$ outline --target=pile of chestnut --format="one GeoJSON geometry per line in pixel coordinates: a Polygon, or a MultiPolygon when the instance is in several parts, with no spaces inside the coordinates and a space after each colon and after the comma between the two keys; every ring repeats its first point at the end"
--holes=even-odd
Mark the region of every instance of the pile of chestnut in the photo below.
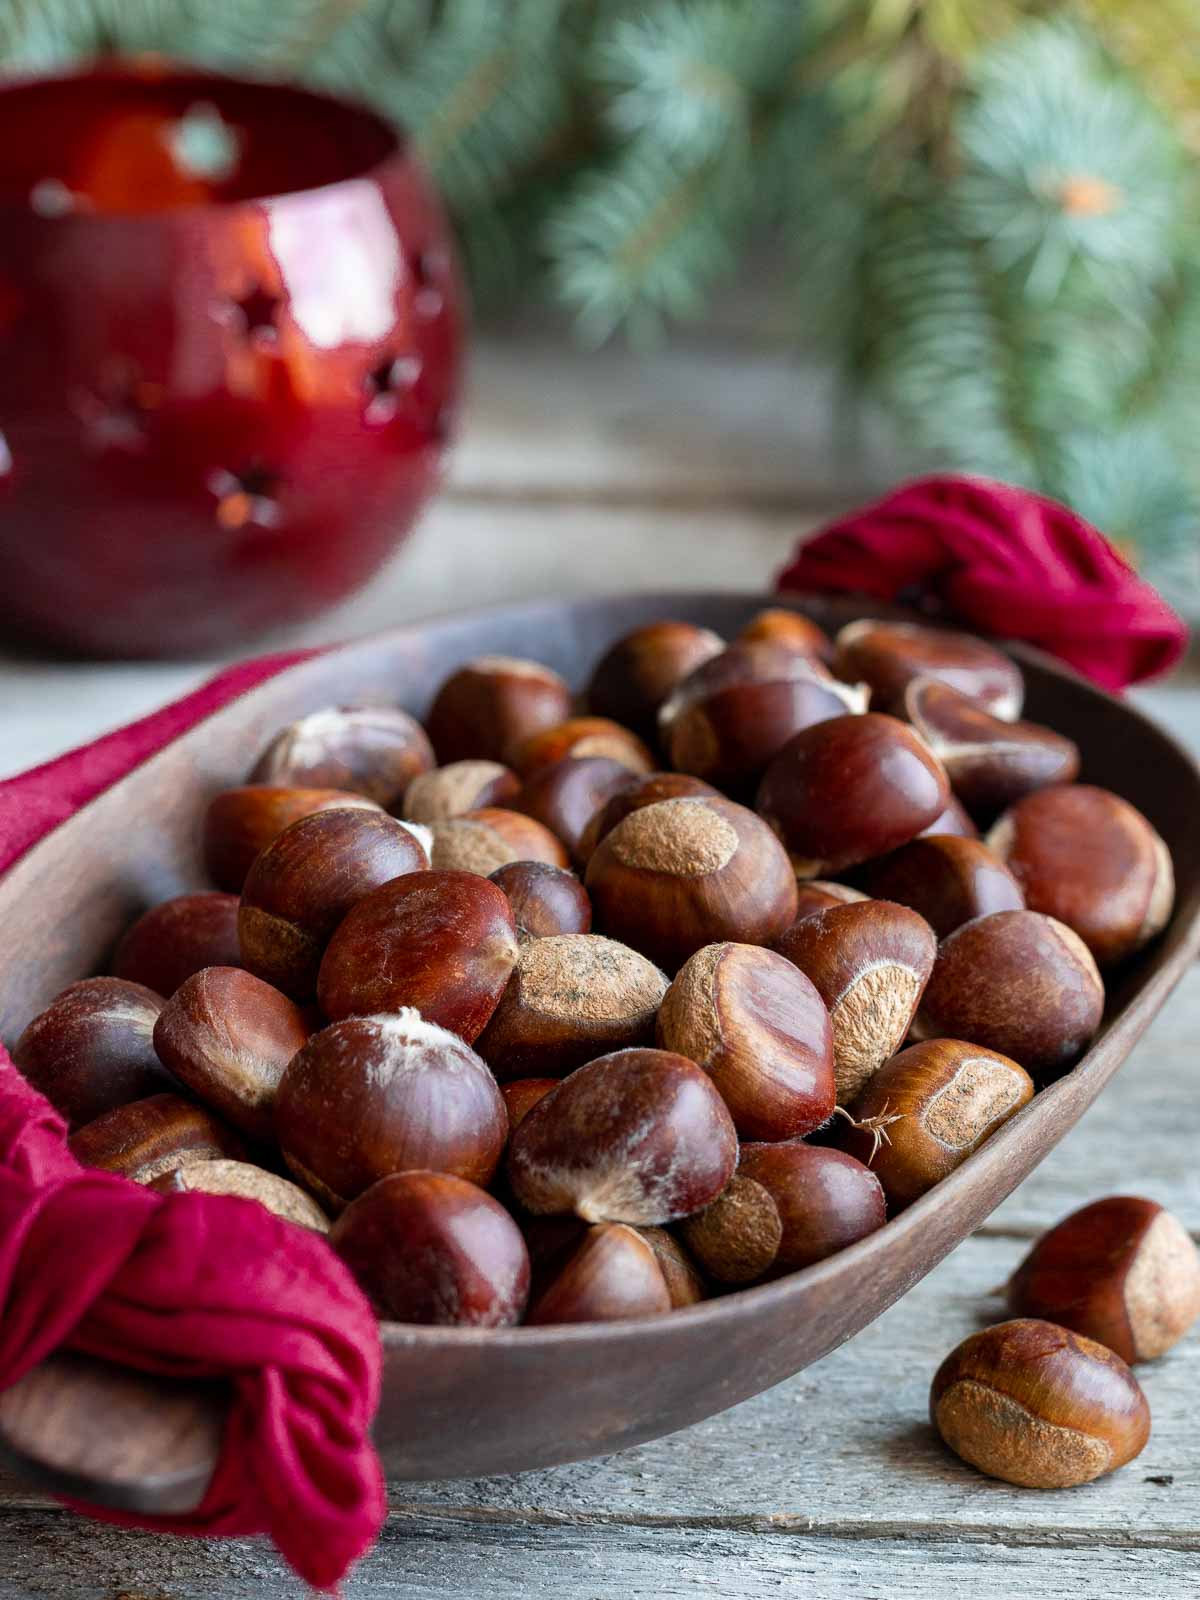
{"type": "Polygon", "coordinates": [[[731,643],[684,621],[656,621],[619,640],[596,665],[580,705],[559,674],[533,661],[491,655],[462,664],[437,691],[425,725],[386,705],[318,710],[278,732],[242,785],[210,798],[202,842],[215,888],[152,907],[123,936],[106,975],[73,984],[27,1027],[13,1055],[69,1121],[80,1160],[157,1187],[245,1195],[328,1236],[387,1319],[485,1326],[627,1318],[657,1313],[802,1268],[860,1239],[934,1186],[1085,1049],[1102,1020],[1105,970],[1124,961],[1166,924],[1174,896],[1169,854],[1151,824],[1116,794],[1076,782],[1080,752],[1061,734],[1021,719],[1023,676],[1003,652],[974,637],[896,622],[855,621],[833,639],[797,612],[765,610],[731,643]]]}

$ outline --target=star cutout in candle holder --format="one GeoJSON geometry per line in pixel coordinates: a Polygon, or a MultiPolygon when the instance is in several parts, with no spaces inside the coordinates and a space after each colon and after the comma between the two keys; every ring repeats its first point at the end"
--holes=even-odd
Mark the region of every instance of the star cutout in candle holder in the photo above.
{"type": "Polygon", "coordinates": [[[77,395],[75,405],[84,425],[86,441],[91,448],[100,451],[112,449],[138,452],[146,446],[150,416],[163,401],[162,385],[145,380],[136,366],[121,364],[106,372],[94,390],[84,390],[77,395]]]}
{"type": "Polygon", "coordinates": [[[241,297],[230,297],[224,312],[224,320],[234,323],[246,338],[273,342],[277,338],[278,330],[277,318],[284,299],[269,289],[257,284],[241,297]]]}
{"type": "Polygon", "coordinates": [[[220,468],[209,475],[208,487],[216,497],[216,518],[221,527],[235,529],[252,522],[263,527],[277,527],[282,519],[282,510],[277,497],[283,482],[282,474],[255,461],[237,471],[220,468]]]}
{"type": "Polygon", "coordinates": [[[364,419],[369,423],[380,423],[390,420],[398,410],[398,393],[410,389],[420,375],[421,363],[415,355],[396,356],[388,355],[366,374],[365,385],[368,398],[364,419]]]}

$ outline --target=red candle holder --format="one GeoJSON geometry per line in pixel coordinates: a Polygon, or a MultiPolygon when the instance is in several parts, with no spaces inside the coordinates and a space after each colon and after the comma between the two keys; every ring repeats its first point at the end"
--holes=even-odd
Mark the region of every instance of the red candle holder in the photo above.
{"type": "Polygon", "coordinates": [[[99,69],[75,76],[12,82],[0,91],[0,630],[86,653],[127,656],[203,653],[318,612],[363,584],[407,533],[435,483],[457,396],[463,329],[460,283],[446,222],[428,181],[401,136],[370,112],[290,85],[246,82],[149,63],[99,69]]]}

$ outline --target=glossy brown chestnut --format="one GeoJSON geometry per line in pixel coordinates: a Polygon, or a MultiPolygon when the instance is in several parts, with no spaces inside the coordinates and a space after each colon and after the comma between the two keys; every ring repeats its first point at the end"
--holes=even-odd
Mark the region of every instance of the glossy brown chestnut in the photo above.
{"type": "Polygon", "coordinates": [[[579,759],[601,757],[620,763],[636,774],[645,775],[654,770],[655,762],[645,743],[629,729],[607,718],[584,716],[576,716],[543,729],[508,747],[508,760],[526,784],[540,769],[570,757],[579,759]]]}
{"type": "Polygon", "coordinates": [[[166,1194],[199,1193],[230,1196],[254,1201],[284,1220],[324,1234],[330,1229],[329,1219],[316,1202],[296,1184],[285,1178],[243,1160],[213,1159],[197,1161],[168,1171],[152,1180],[148,1186],[157,1192],[166,1194]]]}
{"type": "Polygon", "coordinates": [[[280,730],[261,755],[250,776],[248,782],[348,790],[365,796],[390,811],[399,805],[414,778],[434,767],[434,752],[422,726],[404,710],[387,706],[325,707],[300,718],[280,730]]]}
{"type": "Polygon", "coordinates": [[[1099,965],[1112,966],[1129,957],[1164,928],[1174,907],[1174,874],[1170,853],[1160,835],[1137,809],[1110,791],[1088,785],[1073,785],[1043,790],[1018,802],[993,828],[987,840],[1022,885],[1029,908],[1047,913],[1070,927],[1086,944],[1099,965]]]}
{"type": "Polygon", "coordinates": [[[946,809],[925,828],[921,832],[917,837],[927,837],[939,835],[951,835],[967,838],[979,838],[979,830],[957,797],[951,794],[946,809]]]}
{"type": "Polygon", "coordinates": [[[254,859],[290,825],[306,816],[333,809],[379,810],[375,803],[362,796],[335,789],[302,789],[262,784],[241,786],[216,794],[207,807],[203,829],[203,850],[207,871],[220,890],[240,894],[254,859]]]}
{"type": "Polygon", "coordinates": [[[564,869],[568,864],[568,854],[560,840],[539,822],[518,812],[501,808],[481,808],[472,812],[429,825],[432,836],[431,860],[434,867],[441,870],[472,872],[487,877],[499,867],[513,861],[541,861],[564,869]]]}
{"type": "Polygon", "coordinates": [[[719,791],[704,781],[687,774],[671,772],[654,772],[638,779],[633,787],[617,792],[593,816],[583,831],[578,848],[579,860],[585,867],[600,840],[633,811],[670,799],[719,796],[719,791]]]}
{"type": "Polygon", "coordinates": [[[731,1284],[746,1284],[784,1275],[832,1255],[882,1226],[886,1218],[884,1194],[877,1178],[865,1165],[841,1151],[796,1141],[743,1145],[737,1173],[717,1201],[679,1225],[685,1244],[704,1270],[716,1280],[731,1284]]]}
{"type": "Polygon", "coordinates": [[[771,760],[797,732],[831,718],[866,710],[866,694],[833,678],[816,659],[774,643],[739,643],[706,662],[681,682],[659,710],[660,741],[674,767],[722,786],[742,790],[756,783],[771,760]]]}
{"type": "Polygon", "coordinates": [[[909,842],[945,810],[950,793],[945,771],[915,731],[891,716],[869,714],[831,718],[796,735],[771,762],[758,789],[757,809],[790,850],[797,875],[802,878],[830,876],[909,842]]]}
{"type": "Polygon", "coordinates": [[[949,835],[934,835],[913,840],[893,853],[864,865],[855,874],[857,883],[873,897],[906,905],[920,913],[941,939],[974,917],[1025,907],[1024,895],[1015,877],[994,852],[978,841],[949,835]]]}
{"type": "Polygon", "coordinates": [[[87,978],[69,986],[29,1023],[11,1050],[12,1061],[32,1085],[47,1097],[74,1131],[114,1107],[178,1087],[162,1066],[153,1048],[153,1029],[164,1002],[160,996],[144,986],[114,977],[87,978]]]}
{"type": "Polygon", "coordinates": [[[401,815],[408,821],[430,824],[485,807],[506,807],[519,793],[520,781],[512,770],[498,762],[475,760],[461,760],[415,777],[405,793],[401,815]]]}
{"type": "Polygon", "coordinates": [[[797,886],[798,892],[796,921],[836,905],[859,902],[869,898],[864,892],[851,886],[829,880],[810,879],[799,881],[797,886]]]}
{"type": "Polygon", "coordinates": [[[455,671],[439,689],[427,719],[427,730],[441,764],[473,759],[505,762],[509,748],[539,730],[560,723],[570,715],[571,697],[567,683],[549,667],[529,660],[493,655],[476,658],[455,671]]]}
{"type": "Polygon", "coordinates": [[[381,1317],[407,1323],[487,1328],[513,1325],[521,1320],[529,1290],[530,1259],[519,1229],[500,1203],[474,1184],[444,1172],[411,1170],[380,1180],[348,1206],[331,1229],[330,1244],[345,1261],[381,1317]]]}
{"type": "Polygon", "coordinates": [[[1034,1085],[1026,1070],[1007,1057],[959,1039],[936,1039],[908,1046],[882,1065],[848,1110],[854,1124],[840,1139],[846,1149],[867,1163],[880,1181],[893,1211],[907,1206],[944,1178],[1033,1097],[1034,1085]]]}
{"type": "Polygon", "coordinates": [[[598,1058],[575,1071],[530,1112],[511,1136],[506,1172],[517,1201],[533,1214],[573,1213],[587,1222],[623,1221],[638,1224],[662,1224],[687,1215],[713,1201],[733,1174],[737,1158],[737,1138],[730,1115],[710,1079],[693,1062],[667,1051],[631,1048],[598,1058]]]}
{"type": "Polygon", "coordinates": [[[566,847],[573,861],[579,864],[587,859],[582,852],[582,841],[588,825],[596,814],[611,798],[637,786],[640,780],[626,765],[605,757],[577,757],[570,757],[538,770],[526,783],[514,805],[550,830],[566,847]]]}
{"type": "Polygon", "coordinates": [[[795,922],[777,942],[776,949],[809,978],[830,1012],[837,1100],[845,1107],[903,1042],[935,965],[938,944],[931,928],[917,912],[891,902],[866,900],[831,907],[795,922]]]}
{"type": "Polygon", "coordinates": [[[1150,1436],[1150,1412],[1143,1392],[1124,1361],[1102,1345],[1048,1322],[1025,1318],[995,1325],[964,1340],[944,1361],[934,1377],[930,1398],[931,1422],[952,1452],[988,1475],[1023,1487],[1051,1489],[1080,1486],[1122,1466],[1142,1452],[1150,1436]]]}
{"type": "Polygon", "coordinates": [[[174,1093],[160,1093],[116,1107],[96,1118],[74,1133],[69,1141],[71,1152],[83,1166],[114,1173],[141,1183],[150,1183],[161,1175],[194,1162],[208,1162],[223,1158],[244,1159],[247,1150],[239,1135],[207,1109],[174,1093]]]}
{"type": "Polygon", "coordinates": [[[331,1020],[416,1008],[426,1020],[448,1029],[470,1043],[479,1035],[495,1010],[518,958],[518,942],[511,910],[502,890],[485,878],[470,873],[432,870],[395,879],[359,902],[335,931],[321,964],[317,988],[321,1010],[331,1020]]]}
{"type": "Polygon", "coordinates": [[[780,1140],[803,1135],[830,1119],[835,1103],[832,1032],[827,1007],[811,982],[785,957],[756,946],[723,942],[702,948],[684,964],[663,998],[656,1025],[658,1045],[695,1061],[710,1075],[729,1110],[741,1139],[780,1140]]]}
{"type": "Polygon", "coordinates": [[[678,683],[703,662],[723,651],[726,642],[713,631],[685,622],[664,619],[641,627],[619,639],[599,660],[590,679],[586,695],[589,711],[624,725],[651,744],[657,739],[657,710],[678,683]]]}
{"type": "Polygon", "coordinates": [[[498,1086],[483,1062],[462,1039],[408,1011],[397,1014],[354,1018],[336,1023],[313,1036],[286,1069],[276,1094],[276,1132],[285,1160],[302,1185],[337,1211],[383,1176],[415,1169],[450,1172],[484,1186],[492,1179],[508,1136],[507,1116],[498,1086]]]}
{"type": "Polygon", "coordinates": [[[943,681],[983,705],[995,715],[1009,719],[1018,718],[1024,700],[1024,683],[1019,667],[998,648],[973,635],[909,623],[861,619],[845,625],[836,636],[834,669],[849,681],[869,684],[874,710],[898,711],[906,685],[914,678],[923,675],[943,681]]]}
{"type": "Polygon", "coordinates": [[[820,626],[801,613],[781,607],[760,610],[740,631],[735,642],[746,643],[765,643],[789,649],[801,654],[827,661],[833,656],[833,642],[820,626]]]}
{"type": "Polygon", "coordinates": [[[131,925],[115,950],[111,963],[113,976],[143,985],[167,999],[192,974],[206,967],[237,965],[240,958],[237,925],[239,903],[237,895],[215,892],[203,892],[175,897],[150,908],[131,925]]]}
{"type": "Polygon", "coordinates": [[[575,933],[526,941],[497,1008],[477,1042],[477,1048],[499,1079],[537,1075],[561,1076],[597,1056],[626,1047],[653,1043],[656,1014],[667,990],[667,978],[654,964],[627,946],[597,935],[575,933]]]}
{"type": "Polygon", "coordinates": [[[307,1042],[309,1030],[301,1010],[281,992],[246,971],[230,967],[211,967],[191,976],[165,1005],[155,1024],[153,1039],[159,1058],[178,1080],[250,1138],[263,1143],[272,1138],[274,1097],[280,1079],[291,1058],[307,1042]]]}
{"type": "Polygon", "coordinates": [[[558,1078],[527,1077],[510,1081],[500,1085],[501,1093],[508,1116],[510,1130],[515,1129],[524,1118],[559,1082],[558,1078]]]}
{"type": "Polygon", "coordinates": [[[1036,1079],[1070,1066],[1087,1047],[1100,1025],[1104,1004],[1104,985],[1088,949],[1071,929],[1050,917],[1030,910],[999,912],[965,924],[944,940],[912,1028],[914,1039],[964,1038],[1014,1059],[1036,1079]]]}
{"type": "Polygon", "coordinates": [[[785,851],[764,823],[745,807],[721,798],[696,797],[664,801],[632,812],[602,839],[588,863],[585,879],[599,927],[671,972],[703,945],[726,941],[765,945],[775,939],[794,919],[797,897],[795,878],[785,851]]]}
{"type": "Polygon", "coordinates": [[[378,811],[340,809],[312,815],[290,825],[255,861],[244,886],[238,919],[242,966],[296,1000],[311,999],[326,943],[353,905],[380,885],[428,867],[426,852],[405,825],[378,811]]]}
{"type": "Polygon", "coordinates": [[[1040,1237],[1009,1282],[1009,1306],[1014,1316],[1043,1318],[1099,1342],[1130,1363],[1156,1359],[1174,1346],[1200,1317],[1200,1255],[1182,1224],[1158,1203],[1137,1197],[1110,1196],[1079,1209],[1040,1237]]]}
{"type": "Polygon", "coordinates": [[[592,920],[591,902],[583,885],[573,873],[548,863],[527,861],[518,861],[505,864],[490,874],[491,881],[503,890],[510,904],[518,932],[533,938],[590,932],[592,920]]]}
{"type": "Polygon", "coordinates": [[[677,1309],[696,1304],[708,1297],[708,1288],[698,1266],[681,1244],[668,1229],[648,1225],[637,1230],[644,1241],[649,1244],[654,1253],[667,1286],[672,1308],[677,1309]]]}
{"type": "Polygon", "coordinates": [[[654,1249],[636,1229],[617,1223],[590,1227],[582,1241],[530,1307],[527,1324],[536,1325],[624,1320],[662,1314],[672,1309],[671,1295],[654,1249]]]}
{"type": "Polygon", "coordinates": [[[903,714],[942,762],[956,795],[974,816],[987,818],[1030,793],[1052,784],[1068,783],[1078,774],[1081,757],[1076,743],[1049,728],[1031,722],[1003,720],[951,686],[928,678],[917,678],[908,685],[903,696],[903,714]]]}

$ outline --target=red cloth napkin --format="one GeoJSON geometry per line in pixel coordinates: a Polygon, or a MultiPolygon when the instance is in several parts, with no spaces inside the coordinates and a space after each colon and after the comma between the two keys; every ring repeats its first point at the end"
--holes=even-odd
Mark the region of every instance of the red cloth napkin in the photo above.
{"type": "Polygon", "coordinates": [[[849,592],[932,607],[983,632],[1036,644],[1111,691],[1166,670],[1180,658],[1189,638],[1185,624],[1149,584],[1141,580],[1095,528],[1060,504],[1026,490],[979,477],[941,474],[916,480],[828,526],[802,544],[776,581],[781,590],[849,592]]]}
{"type": "MultiPolygon", "coordinates": [[[[47,1101],[28,1086],[0,1048],[0,1388],[10,1385],[59,1346],[166,1375],[230,1380],[234,1397],[219,1464],[202,1506],[187,1516],[138,1516],[81,1506],[104,1520],[163,1531],[205,1535],[269,1534],[300,1577],[320,1588],[332,1587],[373,1542],[385,1512],[383,1477],[368,1431],[380,1396],[381,1352],[376,1319],[347,1270],[319,1236],[284,1223],[253,1202],[198,1194],[160,1196],[123,1179],[81,1169],[65,1146],[66,1128],[47,1101]]],[[[195,693],[93,744],[0,785],[0,871],[61,821],[169,740],[295,659],[293,655],[264,658],[224,672],[195,693]]]]}

